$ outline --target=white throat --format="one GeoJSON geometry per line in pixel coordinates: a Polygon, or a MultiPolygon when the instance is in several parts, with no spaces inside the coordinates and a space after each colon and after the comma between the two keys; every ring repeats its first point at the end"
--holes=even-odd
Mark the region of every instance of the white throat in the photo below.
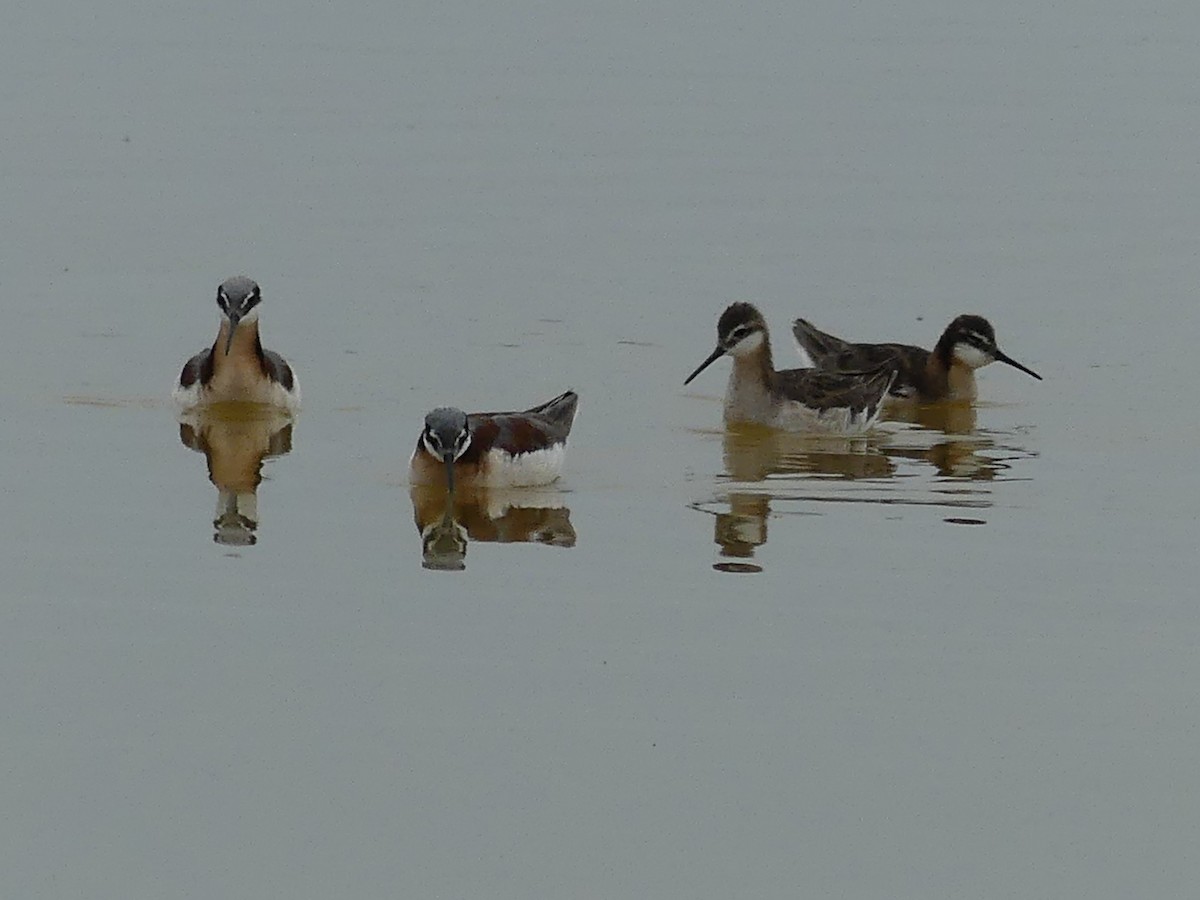
{"type": "Polygon", "coordinates": [[[953,356],[957,361],[971,369],[978,369],[991,363],[995,360],[991,355],[970,344],[963,342],[959,342],[954,345],[953,356]]]}
{"type": "MultiPolygon", "coordinates": [[[[256,306],[239,319],[239,326],[256,323],[258,320],[258,308],[256,306]]],[[[228,316],[223,316],[228,322],[228,316]]]]}
{"type": "Polygon", "coordinates": [[[758,351],[763,345],[765,337],[764,332],[760,330],[751,333],[741,340],[727,351],[729,355],[736,357],[743,357],[758,351]]]}

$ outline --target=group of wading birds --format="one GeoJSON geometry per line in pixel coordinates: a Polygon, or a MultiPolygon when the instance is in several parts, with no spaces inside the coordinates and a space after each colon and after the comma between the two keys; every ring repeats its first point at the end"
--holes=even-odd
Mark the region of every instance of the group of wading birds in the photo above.
{"type": "MultiPolygon", "coordinates": [[[[725,424],[751,423],[787,431],[823,434],[860,434],[873,426],[885,404],[896,402],[970,401],[976,397],[975,371],[993,362],[1003,362],[1041,381],[1041,375],[1004,354],[998,347],[992,325],[979,315],[960,315],[948,325],[932,351],[897,343],[851,343],[819,330],[803,318],[795,320],[792,331],[812,366],[785,370],[774,369],[767,324],[755,306],[741,301],[730,305],[718,319],[716,348],[683,383],[687,384],[719,358],[729,355],[733,363],[724,402],[725,424]]],[[[443,481],[452,494],[458,485],[477,487],[522,487],[549,484],[559,477],[577,408],[578,394],[570,390],[547,402],[522,411],[469,413],[450,406],[429,411],[409,464],[413,483],[436,484],[443,481]]],[[[186,362],[172,394],[178,406],[188,412],[226,403],[264,404],[291,414],[300,408],[300,389],[297,377],[283,356],[262,347],[258,321],[261,290],[249,277],[235,276],[224,281],[216,290],[221,319],[216,341],[186,362]]]]}

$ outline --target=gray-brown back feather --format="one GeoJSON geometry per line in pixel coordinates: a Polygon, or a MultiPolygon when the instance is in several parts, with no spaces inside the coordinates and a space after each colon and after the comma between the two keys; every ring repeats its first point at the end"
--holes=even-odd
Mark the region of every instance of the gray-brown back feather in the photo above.
{"type": "Polygon", "coordinates": [[[920,347],[896,343],[852,343],[821,331],[805,319],[796,319],[793,324],[793,334],[801,348],[807,353],[815,367],[830,372],[852,373],[880,369],[893,369],[898,373],[890,393],[899,396],[906,396],[917,390],[924,390],[929,352],[920,347]]]}
{"type": "Polygon", "coordinates": [[[572,427],[579,396],[572,391],[568,391],[551,400],[523,411],[476,413],[469,414],[468,419],[474,439],[463,459],[470,458],[473,452],[481,453],[494,446],[508,447],[517,452],[527,452],[566,442],[572,427]]]}
{"type": "Polygon", "coordinates": [[[531,420],[536,423],[550,440],[555,443],[565,441],[572,427],[578,403],[578,395],[572,391],[568,391],[546,402],[522,411],[475,413],[468,415],[473,427],[479,421],[494,419],[500,422],[502,428],[513,428],[512,420],[531,420]]]}
{"type": "Polygon", "coordinates": [[[565,440],[571,429],[577,408],[578,396],[574,391],[569,390],[555,398],[525,411],[527,415],[535,416],[545,421],[547,425],[561,432],[561,440],[565,440]]]}
{"type": "Polygon", "coordinates": [[[805,405],[821,411],[837,408],[847,408],[856,413],[864,411],[870,414],[874,413],[896,377],[896,371],[891,368],[881,368],[869,373],[835,372],[817,368],[805,368],[775,372],[776,387],[784,394],[791,397],[802,398],[805,405]]]}
{"type": "Polygon", "coordinates": [[[262,359],[264,368],[269,378],[281,385],[288,391],[292,391],[294,387],[294,375],[290,366],[281,355],[273,351],[262,349],[262,359]]]}
{"type": "Polygon", "coordinates": [[[198,382],[205,384],[211,379],[213,372],[213,353],[212,348],[206,348],[190,358],[182,369],[179,381],[180,387],[189,388],[198,382]]]}
{"type": "Polygon", "coordinates": [[[826,368],[826,361],[852,348],[851,344],[818,329],[806,320],[799,318],[793,321],[793,334],[799,345],[809,356],[814,366],[826,368]]]}

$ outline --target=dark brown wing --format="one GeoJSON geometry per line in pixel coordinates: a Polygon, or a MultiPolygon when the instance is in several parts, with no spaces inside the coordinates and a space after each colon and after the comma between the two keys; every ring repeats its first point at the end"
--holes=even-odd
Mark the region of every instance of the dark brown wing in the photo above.
{"type": "Polygon", "coordinates": [[[855,345],[820,330],[808,321],[800,318],[793,321],[793,335],[800,346],[810,358],[813,365],[819,368],[833,368],[827,362],[852,349],[855,345]]]}
{"type": "Polygon", "coordinates": [[[905,397],[915,395],[924,383],[929,352],[919,347],[896,343],[851,343],[819,330],[806,320],[798,319],[793,322],[793,335],[817,368],[832,372],[850,373],[890,368],[898,373],[890,392],[894,396],[905,397]]]}
{"type": "Polygon", "coordinates": [[[291,367],[277,352],[263,349],[263,362],[266,373],[271,379],[282,386],[289,392],[293,390],[295,381],[291,367]]]}
{"type": "Polygon", "coordinates": [[[897,377],[890,391],[893,396],[906,397],[915,394],[924,381],[929,352],[915,346],[891,343],[851,345],[849,349],[828,358],[821,364],[821,368],[831,371],[850,373],[880,368],[896,370],[897,377]]]}
{"type": "Polygon", "coordinates": [[[471,432],[471,444],[459,460],[464,463],[478,462],[492,447],[500,447],[515,455],[544,449],[565,440],[565,436],[545,422],[531,417],[523,413],[502,413],[498,414],[470,414],[468,418],[471,432]]]}
{"type": "Polygon", "coordinates": [[[575,392],[569,390],[551,400],[525,411],[526,415],[545,421],[560,433],[559,440],[565,440],[569,433],[577,410],[578,396],[575,392]]]}
{"type": "Polygon", "coordinates": [[[190,388],[198,382],[204,384],[211,379],[213,372],[213,353],[212,348],[206,348],[187,361],[182,369],[179,381],[180,386],[184,388],[190,388]]]}
{"type": "Polygon", "coordinates": [[[551,400],[524,411],[480,413],[469,414],[468,419],[472,435],[472,444],[462,459],[474,462],[492,446],[500,446],[515,453],[529,452],[565,442],[570,433],[577,407],[578,395],[572,391],[567,391],[551,400]]]}
{"type": "Polygon", "coordinates": [[[919,348],[896,344],[858,344],[827,358],[820,366],[831,371],[854,372],[863,372],[886,367],[899,368],[903,366],[909,352],[927,353],[919,348]]]}
{"type": "Polygon", "coordinates": [[[807,368],[775,372],[776,385],[787,396],[803,400],[805,405],[820,411],[838,408],[847,408],[856,414],[863,412],[873,415],[895,378],[895,370],[888,368],[867,372],[846,373],[807,368]]]}

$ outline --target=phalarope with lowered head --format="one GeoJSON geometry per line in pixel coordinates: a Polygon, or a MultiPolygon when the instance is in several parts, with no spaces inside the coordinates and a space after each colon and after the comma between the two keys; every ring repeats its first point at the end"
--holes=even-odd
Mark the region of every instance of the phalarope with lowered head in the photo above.
{"type": "Polygon", "coordinates": [[[568,438],[576,412],[578,396],[571,390],[549,401],[521,412],[466,413],[453,407],[436,408],[426,415],[424,427],[410,461],[410,478],[415,483],[433,484],[444,480],[452,492],[457,482],[480,487],[524,487],[548,484],[560,477],[568,438]]]}
{"type": "Polygon", "coordinates": [[[956,400],[974,400],[977,395],[975,370],[994,362],[1002,362],[1042,381],[1042,376],[1003,353],[997,345],[993,327],[985,318],[975,315],[960,315],[947,326],[932,352],[914,346],[895,343],[851,343],[818,330],[808,320],[796,319],[793,325],[793,333],[801,348],[817,368],[831,372],[854,371],[881,365],[894,367],[898,374],[890,393],[896,398],[913,398],[925,401],[956,400]]]}
{"type": "Polygon", "coordinates": [[[294,413],[300,405],[299,383],[290,365],[277,353],[263,348],[259,332],[257,307],[261,300],[260,286],[247,276],[235,276],[224,281],[217,289],[217,304],[221,311],[219,332],[213,345],[192,357],[185,365],[172,393],[173,399],[184,411],[214,403],[233,402],[262,403],[294,413]]]}
{"type": "Polygon", "coordinates": [[[867,431],[877,419],[881,402],[895,377],[893,369],[871,367],[871,371],[840,373],[811,369],[774,370],[767,324],[757,309],[749,303],[740,302],[730,305],[720,316],[717,329],[718,341],[714,352],[684,381],[685,386],[720,356],[729,355],[734,359],[723,406],[725,424],[754,423],[789,431],[808,431],[845,434],[867,431]]]}

